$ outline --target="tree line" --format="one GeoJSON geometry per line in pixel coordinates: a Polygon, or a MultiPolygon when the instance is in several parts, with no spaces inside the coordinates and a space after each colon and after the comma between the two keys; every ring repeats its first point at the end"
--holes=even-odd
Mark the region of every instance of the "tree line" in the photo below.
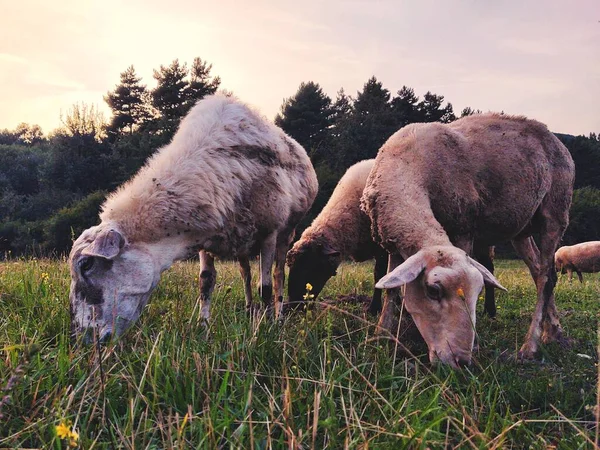
{"type": "MultiPolygon", "coordinates": [[[[86,228],[98,222],[97,214],[106,194],[131,177],[154,151],[170,141],[181,119],[198,100],[217,91],[221,84],[220,77],[211,75],[212,65],[196,57],[189,66],[176,60],[153,71],[155,86],[151,88],[144,84],[132,65],[121,73],[119,83],[103,97],[113,113],[107,122],[94,106],[75,104],[61,119],[62,126],[46,136],[38,125],[20,124],[14,130],[0,130],[0,256],[30,254],[63,254],[69,251],[73,238],[86,228]]],[[[307,226],[323,207],[346,169],[358,161],[375,157],[380,146],[399,128],[414,122],[451,122],[457,119],[452,104],[446,101],[443,95],[427,92],[420,96],[411,88],[404,86],[395,93],[390,92],[373,76],[354,97],[341,90],[331,99],[315,81],[302,82],[295,93],[283,102],[274,122],[306,148],[317,172],[320,188],[314,207],[300,227],[307,226]]],[[[600,138],[592,132],[589,136],[556,135],[569,149],[576,163],[576,188],[571,215],[571,223],[564,240],[567,244],[600,238],[600,138]]],[[[482,112],[468,107],[460,112],[459,117],[482,112]]]]}

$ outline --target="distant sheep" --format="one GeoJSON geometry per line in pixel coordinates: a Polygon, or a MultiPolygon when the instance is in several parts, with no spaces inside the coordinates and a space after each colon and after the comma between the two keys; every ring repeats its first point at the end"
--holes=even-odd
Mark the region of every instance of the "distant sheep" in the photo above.
{"type": "Polygon", "coordinates": [[[570,281],[572,281],[573,271],[577,273],[580,282],[583,283],[583,279],[582,272],[589,273],[600,272],[600,241],[591,241],[569,246],[564,246],[558,249],[555,254],[555,262],[556,270],[562,273],[567,273],[570,281]]]}
{"type": "Polygon", "coordinates": [[[276,306],[282,302],[285,258],[297,224],[312,205],[318,187],[316,175],[307,154],[299,144],[253,110],[233,97],[215,94],[200,101],[183,120],[171,143],[158,151],[136,175],[108,198],[102,208],[100,224],[87,230],[75,241],[69,260],[72,279],[70,297],[73,330],[87,336],[96,328],[101,341],[120,335],[137,320],[164,271],[176,261],[200,252],[200,297],[203,317],[209,317],[210,299],[216,280],[214,256],[235,258],[240,262],[247,307],[251,308],[252,296],[249,257],[260,255],[261,298],[269,305],[272,299],[271,269],[275,261],[274,284],[276,306]]]}
{"type": "MultiPolygon", "coordinates": [[[[388,254],[372,240],[370,218],[360,210],[360,200],[367,178],[375,160],[371,159],[360,162],[349,168],[339,182],[325,207],[287,254],[287,261],[290,268],[288,286],[289,301],[291,306],[301,304],[306,293],[306,284],[310,283],[313,287],[311,294],[318,295],[330,277],[335,275],[341,261],[349,258],[358,262],[375,259],[374,277],[376,281],[386,274],[388,254]]],[[[371,313],[378,313],[381,307],[381,290],[375,288],[370,308],[371,313]]]]}
{"type": "MultiPolygon", "coordinates": [[[[554,253],[567,225],[574,180],[574,163],[567,149],[543,124],[526,118],[490,113],[465,117],[447,125],[435,123],[409,125],[396,132],[380,149],[363,194],[361,208],[371,217],[374,238],[390,253],[390,271],[376,286],[381,288],[394,289],[407,285],[403,305],[411,315],[428,345],[430,360],[440,360],[455,367],[470,363],[475,333],[475,305],[483,284],[502,287],[488,270],[471,258],[475,241],[488,245],[511,239],[514,247],[528,266],[537,287],[538,301],[530,327],[519,353],[520,358],[533,358],[540,339],[545,342],[564,340],[555,304],[553,291],[556,280],[554,253]],[[539,251],[532,237],[533,232],[540,235],[539,251]]],[[[385,294],[379,329],[391,329],[396,291],[385,294]]]]}

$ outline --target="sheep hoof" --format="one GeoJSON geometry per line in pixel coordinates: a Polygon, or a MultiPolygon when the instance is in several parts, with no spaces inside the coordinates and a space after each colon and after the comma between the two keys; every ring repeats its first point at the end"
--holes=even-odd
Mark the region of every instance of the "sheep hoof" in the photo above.
{"type": "Polygon", "coordinates": [[[535,342],[530,341],[526,341],[522,346],[517,355],[517,361],[520,362],[532,361],[537,353],[537,346],[535,342]]]}

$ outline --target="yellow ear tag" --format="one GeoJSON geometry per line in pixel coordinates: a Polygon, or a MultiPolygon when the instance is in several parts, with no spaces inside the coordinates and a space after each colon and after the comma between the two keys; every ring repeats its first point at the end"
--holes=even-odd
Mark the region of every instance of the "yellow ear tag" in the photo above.
{"type": "Polygon", "coordinates": [[[456,292],[458,296],[460,296],[463,300],[465,297],[465,296],[464,292],[462,288],[458,288],[456,292]]]}

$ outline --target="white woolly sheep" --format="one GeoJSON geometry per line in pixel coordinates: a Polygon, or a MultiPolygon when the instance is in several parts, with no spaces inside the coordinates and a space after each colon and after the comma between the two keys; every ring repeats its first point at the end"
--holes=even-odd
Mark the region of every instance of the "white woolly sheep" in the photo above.
{"type": "MultiPolygon", "coordinates": [[[[519,353],[520,358],[531,358],[537,350],[540,337],[545,342],[564,339],[555,304],[553,290],[556,280],[554,253],[567,225],[574,178],[574,164],[568,150],[543,124],[525,118],[490,113],[466,117],[447,125],[436,123],[410,125],[398,131],[381,148],[363,194],[362,206],[372,220],[374,238],[390,253],[389,272],[376,286],[392,290],[406,284],[404,303],[428,345],[430,360],[438,359],[455,367],[470,362],[475,334],[475,303],[484,284],[502,287],[488,270],[471,258],[474,240],[489,245],[511,239],[514,247],[528,266],[537,286],[538,301],[531,325],[519,353]],[[532,233],[540,233],[539,251],[532,237],[532,233]]],[[[394,306],[390,300],[396,297],[396,292],[386,292],[379,328],[389,330],[393,325],[394,306]]]]}
{"type": "Polygon", "coordinates": [[[591,241],[569,246],[564,246],[559,248],[555,254],[555,262],[556,270],[562,273],[567,273],[570,281],[572,281],[573,271],[577,273],[580,282],[583,283],[583,279],[582,272],[589,273],[594,273],[600,271],[600,241],[591,241]]]}
{"type": "Polygon", "coordinates": [[[69,258],[72,279],[70,294],[73,332],[89,336],[92,329],[97,329],[101,341],[120,335],[137,320],[164,271],[174,262],[200,252],[200,295],[203,317],[209,317],[210,298],[215,282],[214,256],[235,258],[239,261],[244,284],[247,308],[251,308],[252,296],[249,257],[261,255],[260,283],[262,300],[268,304],[272,298],[271,269],[275,261],[274,284],[276,306],[282,302],[285,258],[297,224],[312,205],[318,186],[314,169],[304,149],[281,130],[249,107],[232,97],[217,94],[201,100],[183,120],[171,143],[159,150],[133,178],[108,197],[102,208],[100,224],[85,231],[75,242],[69,258]]]}

